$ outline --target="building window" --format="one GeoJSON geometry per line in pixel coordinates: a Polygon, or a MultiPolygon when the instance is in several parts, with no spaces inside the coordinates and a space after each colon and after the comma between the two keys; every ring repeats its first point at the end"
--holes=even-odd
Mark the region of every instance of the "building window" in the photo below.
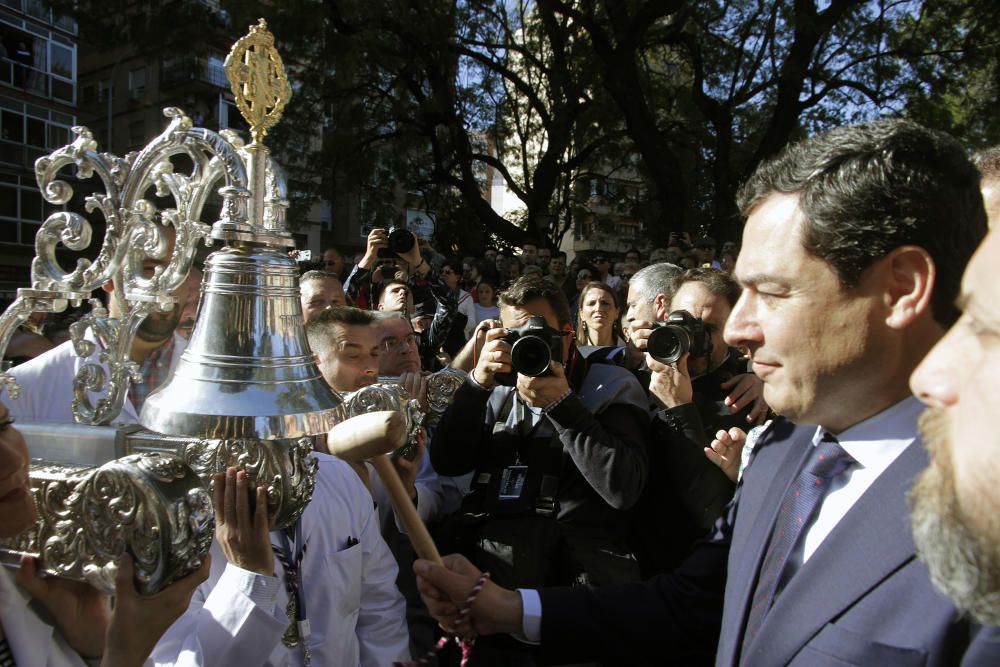
{"type": "Polygon", "coordinates": [[[144,66],[130,71],[128,84],[129,94],[132,99],[140,99],[145,95],[146,87],[146,70],[144,66]]]}
{"type": "Polygon", "coordinates": [[[24,245],[33,245],[39,227],[45,216],[46,207],[33,179],[26,176],[19,177],[3,173],[0,177],[0,242],[24,245]]]}
{"type": "Polygon", "coordinates": [[[70,129],[76,122],[73,116],[0,96],[0,161],[25,167],[31,168],[35,159],[54,149],[69,143],[70,129]]]}
{"type": "Polygon", "coordinates": [[[14,26],[7,22],[0,22],[0,41],[8,54],[0,65],[0,82],[12,85],[39,96],[51,98],[71,104],[75,103],[76,69],[76,45],[59,33],[42,29],[33,24],[14,26]]]}
{"type": "Polygon", "coordinates": [[[142,146],[145,142],[145,126],[144,119],[140,118],[129,121],[129,143],[133,146],[142,146]]]}

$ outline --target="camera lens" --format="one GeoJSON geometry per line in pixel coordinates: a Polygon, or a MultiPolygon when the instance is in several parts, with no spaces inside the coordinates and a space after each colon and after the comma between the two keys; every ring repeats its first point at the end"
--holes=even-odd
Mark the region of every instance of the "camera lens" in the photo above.
{"type": "Polygon", "coordinates": [[[415,246],[415,236],[406,229],[392,229],[388,236],[388,248],[393,252],[400,254],[404,254],[410,251],[415,246]]]}
{"type": "Polygon", "coordinates": [[[542,338],[535,336],[525,336],[516,341],[512,347],[511,354],[512,365],[515,371],[521,374],[529,376],[541,376],[548,370],[551,359],[551,351],[549,346],[542,338]]]}
{"type": "Polygon", "coordinates": [[[647,352],[658,361],[665,364],[674,364],[691,346],[691,337],[687,330],[682,327],[668,324],[654,329],[650,334],[647,340],[647,352]]]}

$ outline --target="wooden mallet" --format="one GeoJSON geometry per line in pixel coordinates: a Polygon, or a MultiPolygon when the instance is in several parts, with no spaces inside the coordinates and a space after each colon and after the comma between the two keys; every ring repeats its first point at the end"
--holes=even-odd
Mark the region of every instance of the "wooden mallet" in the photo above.
{"type": "Polygon", "coordinates": [[[354,462],[370,460],[389,493],[393,508],[403,525],[418,556],[423,559],[442,564],[440,555],[388,455],[404,444],[407,435],[405,419],[402,414],[394,411],[378,411],[359,415],[340,423],[330,430],[327,437],[327,446],[330,453],[345,460],[354,462]]]}

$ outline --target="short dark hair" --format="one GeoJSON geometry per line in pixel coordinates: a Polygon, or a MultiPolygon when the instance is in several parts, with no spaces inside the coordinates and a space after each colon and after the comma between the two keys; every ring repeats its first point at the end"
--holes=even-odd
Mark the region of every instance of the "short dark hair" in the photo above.
{"type": "Polygon", "coordinates": [[[563,290],[544,278],[524,276],[514,282],[499,295],[499,306],[516,307],[524,307],[528,302],[541,298],[545,299],[552,309],[560,326],[571,325],[572,324],[568,302],[563,290]]]}
{"type": "Polygon", "coordinates": [[[349,326],[353,325],[370,326],[375,322],[373,312],[349,306],[335,306],[324,310],[312,317],[305,325],[305,332],[311,348],[313,352],[320,353],[330,348],[338,339],[336,325],[349,326]]]}
{"type": "Polygon", "coordinates": [[[951,326],[960,314],[955,304],[964,267],[987,231],[986,216],[979,188],[979,174],[961,146],[948,135],[902,120],[883,120],[838,128],[785,148],[782,153],[761,165],[739,191],[738,203],[743,215],[749,215],[758,204],[775,192],[796,195],[805,218],[802,246],[809,252],[832,266],[846,288],[856,286],[864,270],[896,248],[912,244],[927,250],[936,266],[937,276],[932,297],[932,315],[941,325],[951,326]]]}
{"type": "Polygon", "coordinates": [[[975,165],[980,172],[982,180],[1000,180],[1000,145],[980,150],[972,155],[972,159],[975,165]]]}
{"type": "Polygon", "coordinates": [[[697,282],[702,284],[713,294],[724,298],[732,308],[739,299],[742,289],[738,282],[730,275],[720,270],[712,268],[700,267],[686,270],[674,278],[671,294],[675,295],[678,289],[686,283],[697,282]]]}
{"type": "Polygon", "coordinates": [[[396,284],[404,285],[408,290],[410,288],[407,282],[394,277],[384,280],[375,298],[374,303],[376,305],[380,302],[383,295],[390,286],[396,284]]]}
{"type": "Polygon", "coordinates": [[[335,280],[339,283],[340,281],[339,276],[333,272],[322,270],[313,269],[305,272],[299,279],[300,285],[315,280],[326,280],[330,279],[335,280]]]}
{"type": "Polygon", "coordinates": [[[566,251],[557,250],[552,252],[551,259],[561,258],[565,260],[567,257],[566,251]]]}

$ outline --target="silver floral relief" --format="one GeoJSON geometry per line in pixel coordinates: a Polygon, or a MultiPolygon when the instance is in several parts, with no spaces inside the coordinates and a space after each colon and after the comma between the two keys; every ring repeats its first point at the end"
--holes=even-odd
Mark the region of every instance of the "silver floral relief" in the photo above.
{"type": "Polygon", "coordinates": [[[38,514],[36,525],[16,538],[0,540],[0,560],[16,563],[22,554],[38,557],[42,573],[86,582],[106,592],[114,592],[118,556],[127,550],[134,558],[137,589],[144,594],[153,594],[199,567],[212,542],[214,530],[214,519],[210,493],[199,477],[178,458],[162,453],[147,453],[123,457],[99,467],[91,467],[33,461],[30,470],[32,489],[38,514]]]}
{"type": "Polygon", "coordinates": [[[343,395],[346,419],[372,412],[383,411],[396,411],[404,416],[407,436],[405,444],[394,452],[393,456],[406,456],[416,445],[425,416],[418,402],[410,397],[406,389],[391,378],[387,381],[382,381],[343,395]]]}
{"type": "Polygon", "coordinates": [[[428,414],[424,424],[428,426],[436,426],[441,417],[451,404],[455,393],[465,381],[468,375],[463,371],[452,368],[445,368],[429,376],[427,390],[428,414]]]}
{"type": "Polygon", "coordinates": [[[268,440],[246,439],[220,440],[196,440],[181,444],[176,453],[204,480],[211,486],[213,474],[235,467],[245,471],[252,485],[265,486],[268,498],[268,509],[274,530],[290,526],[302,513],[312,498],[318,462],[312,455],[312,439],[304,437],[293,440],[268,440]]]}

